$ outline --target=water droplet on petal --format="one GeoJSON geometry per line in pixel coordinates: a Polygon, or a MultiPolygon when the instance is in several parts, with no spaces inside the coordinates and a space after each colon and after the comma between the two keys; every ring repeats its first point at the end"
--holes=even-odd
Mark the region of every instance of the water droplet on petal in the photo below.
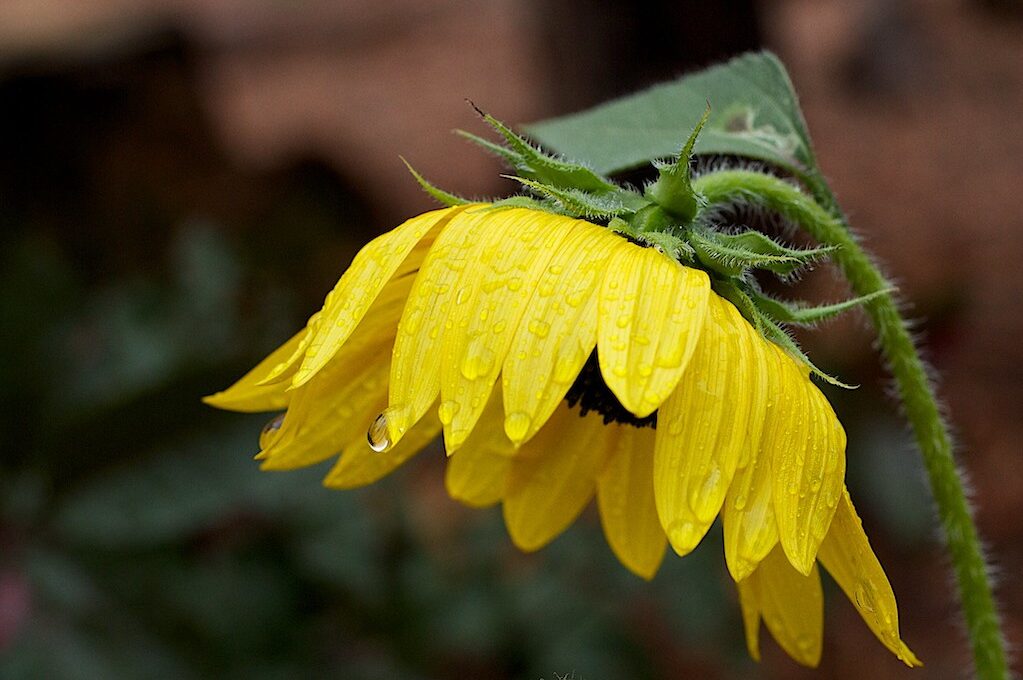
{"type": "Polygon", "coordinates": [[[810,652],[815,647],[814,639],[810,636],[806,634],[803,634],[796,637],[796,646],[805,654],[810,652]]]}
{"type": "Polygon", "coordinates": [[[550,324],[540,319],[532,319],[528,324],[528,330],[533,334],[540,338],[546,338],[550,331],[550,324]]]}
{"type": "Polygon", "coordinates": [[[281,428],[284,420],[285,414],[281,413],[265,424],[260,433],[259,440],[259,445],[262,450],[267,449],[275,438],[278,432],[281,428]]]}
{"type": "Polygon", "coordinates": [[[669,537],[674,548],[678,551],[689,552],[699,543],[703,536],[703,530],[694,523],[687,521],[681,521],[673,524],[669,529],[669,537]]]}
{"type": "Polygon", "coordinates": [[[442,424],[446,425],[450,425],[459,409],[460,405],[457,401],[451,400],[446,400],[441,403],[438,408],[438,416],[442,424]]]}
{"type": "Polygon", "coordinates": [[[573,382],[578,374],[581,362],[578,357],[569,355],[565,356],[563,355],[558,358],[554,368],[553,376],[553,380],[558,383],[564,384],[573,382]]]}
{"type": "Polygon", "coordinates": [[[387,450],[391,445],[387,416],[383,413],[380,413],[370,426],[367,432],[367,440],[370,447],[373,451],[378,453],[387,450]]]}
{"type": "Polygon", "coordinates": [[[871,591],[872,589],[867,583],[861,582],[857,587],[855,591],[855,599],[857,606],[866,612],[874,612],[874,599],[871,591]]]}
{"type": "Polygon", "coordinates": [[[517,443],[522,441],[525,437],[531,424],[531,420],[530,415],[524,412],[518,411],[507,415],[505,421],[505,431],[510,440],[517,443]]]}

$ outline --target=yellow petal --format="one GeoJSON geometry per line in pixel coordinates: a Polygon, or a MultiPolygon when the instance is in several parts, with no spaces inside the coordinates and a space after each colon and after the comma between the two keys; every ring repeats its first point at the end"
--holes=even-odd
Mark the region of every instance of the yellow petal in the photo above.
{"type": "Polygon", "coordinates": [[[597,335],[597,288],[601,281],[609,257],[622,242],[621,237],[602,227],[579,221],[567,236],[561,248],[554,252],[546,270],[542,273],[506,356],[502,370],[503,396],[506,409],[505,433],[516,443],[527,441],[541,428],[562,400],[596,345],[597,335]]]}
{"type": "Polygon", "coordinates": [[[742,461],[730,487],[722,511],[726,562],[733,579],[738,582],[748,577],[779,540],[772,498],[772,459],[776,446],[784,443],[784,433],[792,409],[793,391],[785,388],[787,381],[782,365],[782,354],[773,345],[762,341],[758,397],[765,405],[762,419],[755,418],[760,409],[755,409],[750,425],[750,437],[755,446],[748,460],[742,461]]]}
{"type": "Polygon", "coordinates": [[[760,661],[759,635],[761,618],[761,611],[753,578],[746,578],[736,582],[743,621],[744,632],[748,651],[751,657],[756,661],[760,661]]]}
{"type": "Polygon", "coordinates": [[[441,371],[441,419],[444,424],[445,445],[449,453],[456,451],[470,434],[486,404],[525,310],[553,254],[561,249],[566,236],[584,222],[541,212],[522,209],[501,209],[490,212],[486,228],[476,250],[459,279],[456,295],[460,301],[450,310],[440,349],[444,359],[441,371]]]}
{"type": "Polygon", "coordinates": [[[794,392],[794,411],[788,428],[774,442],[774,452],[772,456],[773,496],[780,541],[793,566],[806,575],[814,562],[820,544],[826,534],[840,497],[845,473],[845,433],[826,399],[794,360],[786,354],[782,363],[787,365],[786,375],[789,383],[782,389],[794,392]]]}
{"type": "Polygon", "coordinates": [[[681,555],[687,554],[701,541],[720,510],[740,460],[749,457],[748,449],[753,447],[748,430],[751,411],[764,409],[763,403],[753,403],[759,377],[760,340],[732,304],[715,295],[708,297],[708,311],[700,339],[681,381],[659,411],[654,468],[655,491],[658,514],[674,550],[681,555]]]}
{"type": "Polygon", "coordinates": [[[390,473],[436,439],[441,430],[441,423],[432,415],[420,420],[407,434],[403,440],[394,446],[382,452],[376,452],[371,449],[363,436],[361,444],[355,442],[346,447],[340,459],[324,479],[324,486],[339,489],[349,489],[372,484],[390,473]]]}
{"type": "Polygon", "coordinates": [[[755,591],[760,613],[768,629],[784,650],[798,663],[815,668],[820,661],[823,639],[823,596],[819,571],[814,563],[808,575],[801,574],[792,567],[781,548],[777,546],[760,564],[748,580],[750,585],[755,591]]]}
{"type": "Polygon", "coordinates": [[[890,584],[864,533],[861,521],[857,514],[847,491],[844,490],[828,534],[820,548],[818,558],[853,603],[868,626],[881,642],[901,660],[910,667],[923,665],[900,638],[896,600],[890,584]]]}
{"type": "Polygon", "coordinates": [[[473,507],[487,507],[500,501],[503,497],[514,448],[503,432],[503,406],[499,392],[495,392],[472,433],[461,448],[448,459],[445,478],[446,489],[451,497],[473,507]]]}
{"type": "Polygon", "coordinates": [[[436,401],[440,391],[441,368],[444,358],[440,351],[441,339],[454,307],[465,301],[466,293],[461,292],[459,284],[462,274],[477,251],[477,245],[489,223],[491,211],[473,210],[457,214],[439,234],[417,274],[400,321],[394,346],[389,387],[389,404],[386,414],[391,442],[398,442],[404,434],[436,401]]]}
{"type": "Polygon", "coordinates": [[[414,261],[406,262],[407,257],[428,235],[432,237],[450,220],[465,208],[457,207],[429,212],[411,219],[395,229],[378,237],[362,248],[326,299],[323,310],[300,367],[293,377],[293,386],[300,386],[322,369],[347,340],[387,282],[415,270],[419,263],[414,261]]]}
{"type": "Polygon", "coordinates": [[[389,367],[389,350],[395,336],[397,321],[411,285],[411,277],[404,277],[388,283],[348,342],[314,378],[304,385],[290,391],[291,401],[279,430],[268,437],[260,456],[263,469],[275,470],[292,469],[317,463],[341,451],[344,446],[366,447],[366,430],[386,404],[389,367]]]}
{"type": "Polygon", "coordinates": [[[290,399],[286,384],[262,385],[261,381],[265,378],[282,362],[295,352],[304,336],[304,331],[298,333],[274,351],[255,367],[227,389],[203,398],[203,402],[217,408],[242,412],[255,412],[279,410],[286,407],[290,399]]]}
{"type": "Polygon", "coordinates": [[[684,267],[657,250],[624,242],[607,267],[600,291],[598,329],[598,357],[603,379],[625,408],[638,417],[644,417],[656,410],[675,388],[696,346],[703,324],[710,289],[707,273],[684,267]]]}
{"type": "Polygon", "coordinates": [[[653,468],[655,429],[619,425],[607,427],[609,442],[614,441],[608,459],[598,479],[597,494],[599,511],[605,535],[615,555],[629,570],[645,579],[652,579],[664,558],[667,541],[657,515],[654,499],[653,468]]]}
{"type": "Polygon", "coordinates": [[[304,328],[296,336],[300,339],[289,354],[282,354],[278,361],[259,381],[259,386],[269,386],[281,383],[286,383],[283,389],[287,389],[294,375],[298,370],[312,339],[316,334],[322,315],[322,308],[310,316],[304,328]]]}
{"type": "Polygon", "coordinates": [[[277,433],[273,435],[258,457],[263,470],[287,470],[313,465],[342,452],[344,448],[354,445],[360,448],[367,447],[366,430],[385,405],[388,365],[385,357],[374,357],[364,354],[362,369],[342,377],[325,371],[313,381],[299,389],[293,400],[277,433]]]}
{"type": "Polygon", "coordinates": [[[522,446],[513,461],[504,498],[503,515],[512,540],[520,549],[528,551],[537,550],[555,538],[577,518],[593,495],[596,478],[603,464],[608,445],[607,430],[599,415],[580,416],[578,411],[563,404],[557,409],[543,429],[531,440],[522,446]]]}

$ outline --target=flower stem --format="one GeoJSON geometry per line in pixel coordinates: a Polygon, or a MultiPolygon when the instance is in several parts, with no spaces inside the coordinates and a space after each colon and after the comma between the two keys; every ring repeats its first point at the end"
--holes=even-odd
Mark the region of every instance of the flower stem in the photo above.
{"type": "Polygon", "coordinates": [[[778,213],[799,225],[821,244],[839,246],[833,256],[857,295],[878,294],[865,305],[877,331],[881,348],[897,381],[898,393],[922,454],[958,583],[961,603],[973,654],[976,676],[983,680],[1008,678],[1008,670],[1005,643],[985,559],[963,483],[953,457],[951,439],[938,407],[933,386],[893,295],[891,286],[848,228],[830,191],[821,178],[809,177],[810,191],[826,204],[830,211],[791,184],[769,174],[744,170],[725,170],[706,174],[694,181],[694,188],[705,196],[711,207],[740,203],[758,204],[778,213]]]}

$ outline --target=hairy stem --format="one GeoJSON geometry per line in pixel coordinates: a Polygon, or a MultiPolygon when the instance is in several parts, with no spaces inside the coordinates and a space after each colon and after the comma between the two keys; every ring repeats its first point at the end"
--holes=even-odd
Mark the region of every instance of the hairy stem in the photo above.
{"type": "Polygon", "coordinates": [[[937,405],[934,388],[887,281],[847,227],[830,192],[822,180],[810,188],[815,196],[829,196],[830,212],[796,187],[776,177],[760,172],[740,170],[725,170],[704,175],[694,182],[694,188],[705,196],[711,207],[739,203],[756,203],[778,213],[802,227],[821,244],[839,246],[832,255],[858,296],[875,295],[865,305],[878,334],[880,345],[897,383],[900,398],[922,454],[958,583],[961,603],[973,654],[976,675],[984,680],[1008,678],[1005,643],[982,548],[963,485],[954,461],[950,436],[937,405]]]}

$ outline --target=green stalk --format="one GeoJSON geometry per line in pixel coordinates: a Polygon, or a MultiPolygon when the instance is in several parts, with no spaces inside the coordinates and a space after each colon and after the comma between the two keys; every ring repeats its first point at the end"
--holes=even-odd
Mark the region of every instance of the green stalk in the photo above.
{"type": "Polygon", "coordinates": [[[875,295],[865,306],[875,326],[883,353],[897,382],[899,395],[922,454],[958,583],[960,599],[973,654],[976,676],[984,680],[1001,680],[1009,676],[1004,638],[985,559],[963,483],[955,464],[950,436],[937,405],[934,388],[893,295],[891,286],[848,228],[823,180],[812,178],[810,189],[815,196],[827,198],[831,212],[823,208],[812,198],[791,184],[769,174],[743,170],[726,170],[707,174],[694,181],[694,188],[706,198],[710,207],[739,203],[755,203],[775,211],[803,228],[821,244],[839,247],[831,256],[841,268],[857,295],[875,295]]]}

